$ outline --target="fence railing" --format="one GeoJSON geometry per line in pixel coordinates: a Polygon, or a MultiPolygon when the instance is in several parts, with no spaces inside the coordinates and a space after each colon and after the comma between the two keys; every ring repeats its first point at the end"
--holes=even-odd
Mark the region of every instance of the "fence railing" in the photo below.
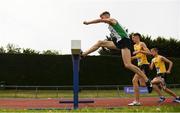
{"type": "MultiPolygon", "coordinates": [[[[62,89],[60,88],[64,89],[63,88],[71,89],[74,87],[71,85],[57,86],[31,86],[25,85],[27,86],[12,85],[0,85],[0,88],[3,89],[11,88],[16,89],[21,88],[25,89],[24,88],[26,89],[33,88],[37,89],[35,88],[39,89],[37,88],[51,88],[49,89],[54,88],[58,88],[62,89]]],[[[115,89],[119,88],[121,89],[125,87],[123,86],[133,86],[131,85],[80,85],[79,88],[82,89],[86,88],[85,89],[87,88],[90,89],[92,88],[99,89],[97,88],[102,89],[100,88],[105,89],[103,88],[108,89],[113,88],[111,89],[117,88],[115,89]]],[[[174,88],[180,88],[180,84],[167,84],[167,87],[174,88]]]]}
{"type": "MultiPolygon", "coordinates": [[[[12,94],[11,97],[19,97],[18,94],[22,92],[20,91],[28,91],[26,92],[31,91],[32,94],[34,98],[38,98],[38,94],[41,94],[39,93],[44,91],[42,90],[47,90],[53,92],[55,96],[53,97],[55,98],[59,98],[60,94],[64,91],[69,91],[70,94],[73,88],[74,87],[69,85],[65,86],[26,86],[10,85],[0,85],[1,92],[0,91],[0,96],[1,98],[1,93],[3,93],[6,91],[8,91],[12,94]]],[[[90,90],[90,94],[91,93],[93,92],[95,97],[100,97],[100,95],[99,95],[102,90],[108,91],[109,89],[109,91],[113,90],[114,92],[115,93],[116,93],[115,97],[121,97],[123,91],[122,91],[125,86],[133,86],[131,85],[80,85],[79,88],[80,89],[79,91],[81,95],[81,92],[85,91],[90,90]]],[[[172,89],[180,88],[180,84],[168,84],[167,87],[174,88],[172,89]]],[[[71,95],[72,96],[73,92],[71,95]]],[[[4,97],[6,97],[5,95],[4,97]]]]}

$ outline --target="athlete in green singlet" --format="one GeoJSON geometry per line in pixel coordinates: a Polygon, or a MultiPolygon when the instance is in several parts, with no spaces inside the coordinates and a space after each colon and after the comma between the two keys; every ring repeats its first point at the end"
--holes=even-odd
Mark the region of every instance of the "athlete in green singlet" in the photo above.
{"type": "Polygon", "coordinates": [[[97,19],[90,21],[84,21],[84,23],[85,25],[101,23],[105,23],[109,25],[109,27],[108,27],[111,33],[112,38],[113,36],[113,41],[105,41],[107,40],[101,41],[101,40],[99,41],[94,45],[90,48],[89,49],[82,53],[82,57],[84,57],[100,48],[101,47],[105,47],[111,49],[115,49],[121,51],[122,55],[122,59],[125,66],[127,68],[135,73],[141,77],[146,81],[146,85],[148,89],[149,92],[153,91],[152,90],[152,85],[146,75],[136,66],[131,63],[131,48],[133,48],[133,46],[129,37],[127,33],[123,28],[118,22],[118,21],[112,18],[110,18],[110,13],[106,11],[102,13],[101,12],[99,20],[97,19]]]}

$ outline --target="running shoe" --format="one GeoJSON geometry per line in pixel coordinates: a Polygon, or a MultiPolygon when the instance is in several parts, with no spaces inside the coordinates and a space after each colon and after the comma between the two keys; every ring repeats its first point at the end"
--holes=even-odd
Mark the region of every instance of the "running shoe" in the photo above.
{"type": "Polygon", "coordinates": [[[147,89],[149,94],[150,93],[151,93],[153,89],[152,84],[149,79],[146,83],[147,89]]]}
{"type": "Polygon", "coordinates": [[[158,103],[160,103],[164,102],[166,98],[163,96],[162,95],[159,99],[158,103]]]}
{"type": "Polygon", "coordinates": [[[136,101],[131,102],[133,103],[128,104],[128,106],[141,106],[141,103],[136,101]]]}
{"type": "Polygon", "coordinates": [[[180,103],[180,97],[178,97],[174,99],[173,102],[180,103]]]}

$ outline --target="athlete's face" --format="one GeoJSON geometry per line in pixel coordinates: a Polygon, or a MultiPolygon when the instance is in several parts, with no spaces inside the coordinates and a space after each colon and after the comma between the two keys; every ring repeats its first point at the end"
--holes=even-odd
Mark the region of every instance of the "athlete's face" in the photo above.
{"type": "Polygon", "coordinates": [[[132,40],[134,43],[138,43],[140,41],[139,36],[132,36],[132,40]]]}
{"type": "Polygon", "coordinates": [[[151,49],[151,53],[154,57],[155,56],[157,55],[157,51],[156,51],[153,49],[151,49]]]}

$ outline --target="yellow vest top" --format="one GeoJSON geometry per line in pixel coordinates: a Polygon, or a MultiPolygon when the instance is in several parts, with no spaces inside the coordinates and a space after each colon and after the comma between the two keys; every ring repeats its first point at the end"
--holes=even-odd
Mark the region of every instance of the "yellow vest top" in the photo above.
{"type": "MultiPolygon", "coordinates": [[[[138,66],[140,66],[144,64],[149,64],[149,62],[148,62],[146,54],[141,53],[137,53],[139,54],[136,54],[137,62],[138,62],[138,66]]],[[[134,50],[137,51],[142,50],[143,49],[141,45],[141,43],[137,44],[134,45],[134,50]]]]}
{"type": "Polygon", "coordinates": [[[161,73],[165,73],[166,71],[166,69],[165,62],[162,60],[160,55],[158,55],[152,59],[153,64],[154,63],[157,73],[157,74],[161,73]]]}

